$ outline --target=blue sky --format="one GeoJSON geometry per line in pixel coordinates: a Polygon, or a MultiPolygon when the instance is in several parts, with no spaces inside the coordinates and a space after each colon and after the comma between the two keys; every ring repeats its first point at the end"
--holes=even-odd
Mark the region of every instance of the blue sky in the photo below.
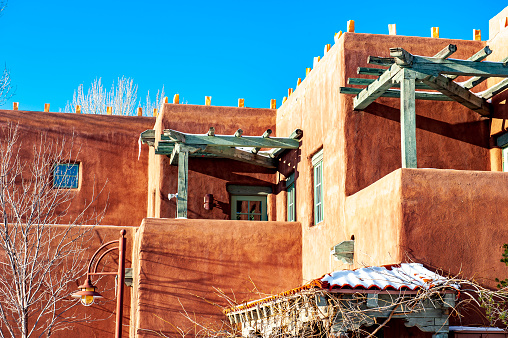
{"type": "Polygon", "coordinates": [[[131,1],[88,0],[84,1],[58,1],[10,0],[0,19],[0,62],[5,63],[10,71],[16,89],[15,96],[1,108],[11,109],[13,101],[20,102],[20,110],[43,110],[44,103],[51,103],[52,112],[63,108],[79,84],[84,84],[85,90],[95,78],[101,77],[105,87],[110,87],[113,81],[122,76],[131,77],[138,86],[138,98],[144,99],[148,90],[154,94],[164,85],[167,97],[179,92],[181,101],[191,104],[204,104],[204,96],[212,96],[212,105],[236,106],[238,98],[244,98],[246,107],[269,107],[270,99],[276,99],[279,106],[289,87],[295,87],[297,78],[305,76],[305,68],[312,66],[314,56],[322,55],[325,43],[333,43],[333,34],[340,30],[345,31],[347,20],[355,20],[356,33],[388,34],[388,24],[397,23],[397,35],[430,36],[431,26],[439,26],[442,38],[472,39],[472,29],[481,29],[483,41],[488,39],[488,20],[508,5],[507,0],[426,2],[420,1],[404,2],[404,8],[380,1],[163,1],[159,0],[131,1]]]}

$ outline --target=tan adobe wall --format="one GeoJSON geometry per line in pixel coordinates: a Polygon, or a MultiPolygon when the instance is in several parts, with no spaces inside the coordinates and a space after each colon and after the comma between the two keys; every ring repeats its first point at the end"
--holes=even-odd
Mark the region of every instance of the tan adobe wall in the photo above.
{"type": "Polygon", "coordinates": [[[210,323],[210,327],[219,327],[225,317],[214,303],[224,306],[228,303],[214,293],[214,288],[220,289],[238,301],[254,300],[263,296],[251,290],[256,290],[262,293],[278,293],[301,285],[301,227],[299,223],[208,220],[158,219],[149,218],[144,220],[137,234],[135,255],[132,260],[139,263],[135,268],[135,282],[133,298],[131,337],[156,337],[158,331],[169,336],[178,335],[176,327],[186,330],[190,329],[189,334],[194,335],[194,324],[183,316],[184,309],[201,323],[210,323]]]}
{"type": "Polygon", "coordinates": [[[20,133],[21,149],[21,157],[30,158],[32,150],[32,145],[40,144],[40,133],[47,135],[48,140],[60,140],[65,139],[68,145],[73,138],[73,155],[80,164],[82,176],[79,189],[73,192],[76,196],[68,212],[70,217],[75,217],[81,210],[86,201],[90,201],[94,193],[105,185],[104,190],[97,203],[102,206],[107,205],[107,211],[102,223],[106,225],[131,226],[138,226],[146,215],[147,203],[146,199],[148,180],[148,149],[143,147],[138,161],[138,140],[141,132],[152,127],[156,119],[147,117],[134,117],[54,113],[22,111],[0,110],[0,126],[5,126],[9,123],[18,124],[20,133]]]}
{"type": "MultiPolygon", "coordinates": [[[[297,220],[302,223],[304,237],[303,244],[304,279],[311,279],[329,271],[331,266],[329,250],[331,246],[351,237],[345,230],[345,198],[367,187],[388,174],[401,167],[400,142],[400,99],[380,98],[361,113],[353,111],[353,95],[339,94],[339,87],[346,86],[347,77],[371,77],[357,74],[357,67],[369,67],[367,60],[368,55],[389,56],[390,47],[402,47],[413,54],[422,55],[433,55],[449,44],[457,44],[458,50],[452,57],[466,59],[485,46],[486,42],[365,34],[345,33],[317,65],[277,112],[277,129],[279,134],[286,134],[297,128],[302,128],[304,133],[299,153],[287,154],[281,166],[282,180],[293,171],[296,171],[297,220]],[[313,227],[312,156],[319,148],[324,148],[324,222],[313,227]]],[[[418,101],[416,109],[418,167],[490,171],[489,135],[490,121],[454,102],[418,101]]],[[[286,193],[277,195],[278,220],[286,219],[286,193]]],[[[485,89],[486,83],[474,89],[480,91],[485,89]]]]}
{"type": "MultiPolygon", "coordinates": [[[[225,187],[230,184],[239,185],[273,186],[275,182],[275,170],[265,168],[233,160],[223,159],[189,158],[188,191],[188,218],[201,219],[230,219],[231,208],[230,203],[230,195],[225,187]],[[215,203],[213,210],[204,210],[203,205],[204,194],[213,194],[215,203]]],[[[245,136],[261,136],[268,128],[273,130],[272,136],[276,136],[275,123],[275,110],[269,109],[207,106],[170,104],[165,105],[155,124],[156,134],[160,134],[165,129],[171,129],[186,133],[205,134],[210,127],[215,127],[215,134],[233,135],[237,129],[242,129],[245,136]]],[[[169,157],[162,155],[155,155],[152,148],[150,157],[149,174],[149,195],[148,216],[174,218],[176,214],[176,206],[175,199],[168,201],[168,194],[177,192],[178,167],[169,165],[169,157]]],[[[268,196],[268,220],[275,220],[275,205],[273,196],[268,196]]]]}

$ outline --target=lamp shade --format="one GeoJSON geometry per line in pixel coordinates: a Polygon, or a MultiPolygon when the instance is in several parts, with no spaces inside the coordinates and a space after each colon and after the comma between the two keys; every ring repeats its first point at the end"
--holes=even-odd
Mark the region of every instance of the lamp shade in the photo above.
{"type": "Polygon", "coordinates": [[[71,296],[75,298],[80,298],[81,302],[84,306],[89,306],[93,304],[95,299],[98,298],[103,298],[102,295],[95,291],[96,287],[91,283],[90,279],[87,279],[84,284],[78,287],[80,291],[75,292],[71,296]]]}

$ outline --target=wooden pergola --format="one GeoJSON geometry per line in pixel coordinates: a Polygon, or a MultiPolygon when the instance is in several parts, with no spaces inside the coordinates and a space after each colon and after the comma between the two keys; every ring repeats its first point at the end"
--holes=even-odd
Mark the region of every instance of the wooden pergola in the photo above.
{"type": "Polygon", "coordinates": [[[416,141],[416,125],[415,100],[455,101],[483,116],[490,117],[492,112],[491,104],[488,100],[508,88],[508,57],[498,62],[481,62],[493,51],[487,46],[466,60],[448,59],[457,49],[456,45],[450,44],[434,56],[430,57],[413,55],[402,48],[390,48],[390,57],[383,57],[369,56],[367,62],[371,64],[389,67],[388,69],[358,67],[358,74],[375,75],[378,79],[348,78],[348,84],[355,85],[365,85],[365,88],[340,87],[340,92],[346,94],[356,94],[354,105],[354,110],[363,110],[380,97],[400,97],[401,125],[401,142],[402,168],[417,168],[416,141]],[[470,90],[490,77],[502,77],[506,78],[497,84],[480,93],[474,93],[470,90]],[[460,76],[471,76],[467,81],[460,83],[453,81],[460,76]]]}
{"type": "Polygon", "coordinates": [[[188,157],[207,158],[224,158],[244,162],[271,169],[277,169],[278,159],[285,150],[299,148],[299,140],[303,135],[302,130],[296,129],[288,138],[270,137],[272,131],[269,129],[264,132],[262,136],[242,136],[243,132],[240,128],[232,135],[216,135],[214,127],[210,127],[206,134],[190,134],[168,129],[163,130],[160,138],[156,137],[155,130],[147,130],[141,134],[141,141],[155,148],[155,154],[170,156],[170,165],[178,166],[177,218],[187,218],[188,176],[188,157]],[[262,148],[271,150],[261,152],[262,148]]]}

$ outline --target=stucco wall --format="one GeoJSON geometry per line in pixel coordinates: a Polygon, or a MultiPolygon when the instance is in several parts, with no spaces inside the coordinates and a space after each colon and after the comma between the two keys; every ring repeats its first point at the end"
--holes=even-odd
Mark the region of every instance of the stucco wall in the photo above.
{"type": "MultiPolygon", "coordinates": [[[[188,218],[213,219],[230,219],[231,208],[230,203],[230,195],[225,187],[230,184],[239,185],[253,185],[273,187],[275,180],[275,170],[265,168],[233,160],[223,159],[189,158],[188,187],[188,218]],[[203,199],[206,194],[213,194],[215,202],[213,210],[206,211],[203,207],[203,199]]],[[[159,136],[163,129],[171,129],[186,133],[205,134],[210,127],[215,127],[215,134],[233,135],[237,129],[242,129],[245,136],[261,136],[268,128],[273,130],[272,136],[276,136],[275,123],[275,110],[267,109],[228,107],[166,104],[159,116],[154,128],[159,136]]],[[[150,158],[149,172],[150,202],[148,208],[150,216],[171,218],[176,216],[176,199],[168,200],[168,193],[177,193],[178,166],[170,166],[168,156],[152,154],[150,158]]],[[[275,220],[275,205],[273,196],[268,196],[268,220],[275,220]]]]}
{"type": "Polygon", "coordinates": [[[41,145],[41,134],[46,135],[47,142],[65,140],[67,149],[72,145],[72,159],[80,162],[82,176],[79,189],[71,191],[76,197],[68,211],[68,215],[71,219],[81,212],[84,204],[97,194],[100,189],[104,188],[97,201],[98,205],[107,206],[107,211],[102,223],[121,226],[138,226],[146,215],[147,201],[148,172],[147,168],[148,156],[148,149],[143,147],[138,161],[138,139],[141,132],[152,127],[156,119],[147,117],[134,117],[54,113],[0,110],[0,126],[5,127],[8,123],[17,124],[20,134],[21,150],[20,157],[25,158],[31,158],[33,149],[32,145],[41,145]]]}
{"type": "Polygon", "coordinates": [[[191,317],[204,324],[212,323],[210,327],[217,327],[225,317],[214,303],[222,306],[227,305],[227,301],[217,296],[215,291],[220,289],[227,295],[234,298],[239,302],[262,297],[266,293],[275,293],[284,291],[301,285],[301,227],[299,223],[208,220],[159,219],[147,218],[143,222],[137,234],[133,261],[139,262],[135,270],[134,305],[131,316],[133,325],[131,334],[140,337],[155,337],[159,331],[167,335],[177,334],[176,327],[186,330],[195,327],[193,323],[184,317],[183,312],[187,310],[191,317]]]}
{"type": "MultiPolygon", "coordinates": [[[[339,94],[339,86],[345,86],[348,77],[374,78],[356,74],[358,67],[369,67],[367,60],[368,55],[389,56],[389,47],[402,47],[413,54],[422,55],[433,55],[449,44],[456,44],[458,49],[453,58],[468,58],[485,46],[485,42],[349,33],[345,33],[317,65],[277,112],[277,131],[284,135],[297,128],[302,128],[304,133],[299,153],[294,152],[286,155],[281,162],[281,180],[292,172],[296,171],[297,219],[302,223],[304,279],[309,280],[328,272],[330,265],[330,247],[351,237],[346,229],[345,198],[365,188],[401,167],[400,140],[400,99],[379,98],[364,111],[353,111],[353,95],[339,94]],[[313,226],[312,156],[319,148],[324,148],[324,221],[317,226],[313,226]]],[[[418,167],[489,171],[490,167],[489,139],[490,121],[454,102],[418,101],[416,109],[418,167]]],[[[286,194],[282,193],[277,196],[278,220],[285,219],[286,205],[286,194]]],[[[483,90],[487,84],[482,84],[476,90],[483,90]]],[[[367,214],[371,210],[363,209],[367,214]]]]}

